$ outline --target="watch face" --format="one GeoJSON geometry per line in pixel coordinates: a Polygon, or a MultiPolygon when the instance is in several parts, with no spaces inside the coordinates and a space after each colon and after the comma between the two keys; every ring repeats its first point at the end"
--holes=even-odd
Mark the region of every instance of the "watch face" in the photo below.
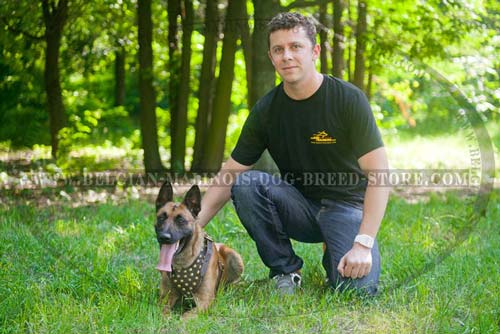
{"type": "Polygon", "coordinates": [[[366,247],[371,248],[373,247],[374,239],[371,237],[367,235],[359,235],[355,237],[355,242],[357,242],[366,247]]]}

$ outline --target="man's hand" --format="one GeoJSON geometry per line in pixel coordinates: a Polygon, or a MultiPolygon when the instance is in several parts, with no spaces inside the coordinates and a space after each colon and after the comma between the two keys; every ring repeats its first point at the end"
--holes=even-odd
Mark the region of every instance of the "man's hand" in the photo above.
{"type": "Polygon", "coordinates": [[[357,278],[361,278],[365,276],[370,272],[372,265],[372,260],[371,249],[361,245],[357,243],[354,243],[353,247],[342,257],[337,268],[338,271],[343,277],[356,279],[357,278]]]}

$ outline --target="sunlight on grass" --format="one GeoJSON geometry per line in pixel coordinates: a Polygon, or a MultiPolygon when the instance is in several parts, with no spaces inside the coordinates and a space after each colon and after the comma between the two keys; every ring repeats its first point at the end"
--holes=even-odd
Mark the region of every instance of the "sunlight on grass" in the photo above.
{"type": "Polygon", "coordinates": [[[65,237],[75,237],[80,236],[81,232],[81,229],[82,225],[80,225],[73,221],[71,222],[67,222],[69,221],[58,219],[54,224],[54,231],[59,235],[65,237]]]}
{"type": "Polygon", "coordinates": [[[470,167],[470,156],[468,144],[459,133],[453,136],[425,137],[416,137],[409,141],[397,140],[393,139],[387,141],[386,147],[391,168],[400,169],[443,169],[447,168],[466,169],[470,167]]]}

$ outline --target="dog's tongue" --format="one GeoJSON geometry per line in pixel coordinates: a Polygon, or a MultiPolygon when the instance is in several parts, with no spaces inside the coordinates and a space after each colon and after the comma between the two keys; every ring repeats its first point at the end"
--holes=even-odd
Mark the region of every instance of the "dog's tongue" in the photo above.
{"type": "Polygon", "coordinates": [[[177,250],[179,242],[177,242],[173,244],[163,244],[161,245],[160,254],[160,259],[157,267],[156,268],[160,271],[172,272],[172,260],[176,250],[177,250]]]}

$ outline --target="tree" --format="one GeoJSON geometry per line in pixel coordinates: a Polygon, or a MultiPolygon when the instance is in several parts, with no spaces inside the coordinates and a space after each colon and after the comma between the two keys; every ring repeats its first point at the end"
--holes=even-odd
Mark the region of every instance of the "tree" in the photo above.
{"type": "Polygon", "coordinates": [[[191,171],[203,171],[206,167],[201,164],[205,158],[204,144],[208,140],[209,120],[211,116],[213,103],[214,91],[216,56],[219,28],[218,1],[214,0],[207,0],[205,10],[205,15],[203,57],[200,76],[199,99],[199,105],[195,128],[196,129],[193,159],[191,171]]]}
{"type": "Polygon", "coordinates": [[[125,88],[126,72],[125,74],[126,51],[124,45],[118,43],[115,53],[115,82],[114,105],[116,106],[120,106],[124,105],[126,92],[125,88]]]}
{"type": "MultiPolygon", "coordinates": [[[[259,98],[263,96],[275,86],[276,77],[274,68],[268,57],[268,47],[267,24],[271,18],[277,14],[282,9],[278,1],[274,0],[254,0],[254,29],[252,37],[252,88],[250,91],[250,107],[253,107],[259,98]]],[[[255,165],[256,169],[266,170],[272,172],[278,171],[276,166],[267,149],[255,165]]]]}
{"type": "Polygon", "coordinates": [[[225,19],[223,45],[220,66],[219,76],[217,80],[215,97],[209,133],[204,151],[205,155],[202,164],[210,171],[218,171],[222,163],[228,120],[231,108],[231,95],[234,72],[235,55],[239,33],[238,32],[238,25],[244,12],[245,0],[235,0],[229,2],[225,19]]]}
{"type": "Polygon", "coordinates": [[[168,67],[167,71],[169,74],[168,99],[171,118],[170,125],[171,149],[171,169],[174,170],[184,167],[182,163],[185,152],[179,148],[179,142],[176,136],[177,131],[176,126],[178,117],[177,115],[179,108],[179,93],[181,66],[181,57],[178,40],[178,18],[181,13],[181,0],[168,0],[167,4],[168,26],[168,52],[169,56],[168,61],[168,67]],[[181,153],[183,157],[178,157],[181,153]]]}
{"type": "Polygon", "coordinates": [[[151,0],[138,0],[138,22],[139,44],[139,82],[140,104],[140,120],[142,143],[144,154],[144,165],[146,172],[151,172],[163,170],[159,153],[156,114],[155,110],[156,106],[156,99],[153,84],[153,64],[152,37],[151,0]]]}
{"type": "Polygon", "coordinates": [[[321,73],[328,73],[328,63],[327,59],[328,55],[327,45],[328,47],[327,38],[327,4],[321,3],[319,10],[319,33],[321,50],[320,55],[320,59],[321,73]]]}
{"type": "Polygon", "coordinates": [[[365,70],[365,54],[366,42],[367,20],[367,6],[366,1],[359,0],[358,5],[358,16],[356,28],[356,42],[355,61],[355,65],[353,83],[362,90],[366,87],[364,86],[365,70]]]}
{"type": "Polygon", "coordinates": [[[333,15],[333,29],[334,33],[333,40],[332,59],[333,67],[333,74],[334,76],[342,79],[344,75],[344,42],[345,38],[344,33],[344,26],[342,18],[344,9],[344,0],[334,0],[333,3],[334,8],[333,15]]]}
{"type": "Polygon", "coordinates": [[[56,1],[42,0],[42,7],[45,26],[45,33],[44,35],[46,44],[45,67],[44,73],[45,85],[45,89],[47,97],[47,108],[49,116],[52,153],[52,157],[57,159],[58,143],[58,135],[60,130],[65,126],[67,119],[64,108],[60,79],[59,62],[59,58],[60,48],[63,30],[68,17],[68,0],[61,0],[56,3],[56,1]]]}
{"type": "Polygon", "coordinates": [[[187,112],[188,107],[190,75],[191,47],[191,40],[193,31],[194,15],[193,4],[191,0],[183,0],[184,6],[181,17],[183,25],[180,76],[177,89],[177,99],[176,108],[171,110],[171,168],[173,172],[184,173],[184,166],[186,146],[187,112]]]}

